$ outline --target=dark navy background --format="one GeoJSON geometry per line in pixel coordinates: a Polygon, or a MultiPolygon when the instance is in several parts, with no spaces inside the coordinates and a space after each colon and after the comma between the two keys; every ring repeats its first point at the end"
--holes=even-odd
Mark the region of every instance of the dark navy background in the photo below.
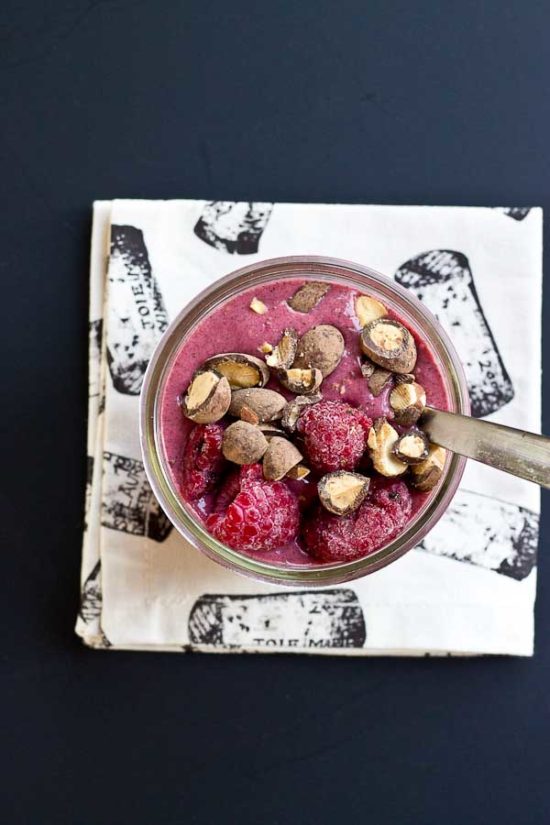
{"type": "MultiPolygon", "coordinates": [[[[5,768],[2,820],[8,823],[96,825],[209,823],[395,823],[399,825],[548,823],[548,750],[550,739],[550,511],[544,494],[537,627],[537,656],[532,660],[353,660],[280,656],[191,656],[90,652],[72,635],[77,603],[85,460],[87,292],[91,202],[98,197],[193,198],[427,204],[540,205],[550,210],[549,4],[545,1],[275,0],[268,2],[173,0],[60,0],[50,3],[12,0],[3,5],[2,88],[5,101],[2,242],[3,431],[8,434],[2,460],[4,640],[2,646],[5,768]]],[[[228,258],[228,269],[243,261],[228,258]]]]}

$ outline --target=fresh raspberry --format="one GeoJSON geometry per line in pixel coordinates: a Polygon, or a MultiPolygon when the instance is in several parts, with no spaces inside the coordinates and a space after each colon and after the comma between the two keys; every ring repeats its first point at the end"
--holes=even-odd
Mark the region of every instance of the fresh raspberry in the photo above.
{"type": "Polygon", "coordinates": [[[223,513],[218,511],[219,504],[216,505],[216,511],[209,516],[206,522],[206,529],[219,540],[237,550],[252,551],[270,551],[283,546],[294,540],[298,532],[299,520],[299,510],[297,498],[282,481],[272,482],[264,480],[261,464],[243,466],[239,473],[240,488],[223,513]]]}
{"type": "Polygon", "coordinates": [[[313,511],[304,526],[303,537],[308,553],[316,559],[325,562],[350,561],[370,553],[387,543],[401,530],[407,521],[411,511],[411,496],[405,484],[401,482],[381,482],[377,480],[373,483],[373,490],[357,511],[346,517],[339,517],[328,512],[319,504],[313,511]]]}
{"type": "Polygon", "coordinates": [[[297,431],[303,436],[306,455],[312,468],[324,473],[340,470],[355,470],[367,447],[367,438],[372,422],[363,411],[356,409],[341,401],[322,401],[304,409],[297,422],[297,431]]]}
{"type": "Polygon", "coordinates": [[[222,451],[222,440],[224,428],[221,424],[210,424],[206,425],[196,425],[190,432],[184,453],[181,489],[184,496],[191,501],[197,500],[206,492],[213,487],[220,477],[224,463],[222,451]]]}

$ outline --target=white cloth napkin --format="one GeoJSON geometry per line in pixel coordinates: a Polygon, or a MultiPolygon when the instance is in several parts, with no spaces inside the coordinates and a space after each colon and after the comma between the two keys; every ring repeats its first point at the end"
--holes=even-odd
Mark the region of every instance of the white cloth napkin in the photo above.
{"type": "Polygon", "coordinates": [[[318,253],[365,263],[408,286],[435,312],[453,339],[466,368],[475,415],[538,432],[540,425],[540,380],[542,212],[538,209],[241,203],[182,200],[166,201],[118,200],[94,204],[90,292],[90,388],[88,437],[89,473],[82,566],[82,603],[76,629],[89,646],[133,649],[298,652],[358,655],[485,654],[532,655],[539,505],[538,487],[470,462],[460,489],[447,513],[417,549],[376,574],[350,584],[303,593],[260,584],[227,571],[188,545],[161,513],[144,475],[138,439],[139,390],[151,351],[170,320],[202,287],[243,264],[283,255],[318,253]]]}

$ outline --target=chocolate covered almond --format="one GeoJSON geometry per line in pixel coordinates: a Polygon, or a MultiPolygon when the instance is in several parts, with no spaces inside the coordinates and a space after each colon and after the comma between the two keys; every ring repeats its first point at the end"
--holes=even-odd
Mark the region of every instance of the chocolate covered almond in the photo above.
{"type": "Polygon", "coordinates": [[[299,395],[287,403],[283,410],[281,423],[285,429],[292,433],[295,431],[297,421],[304,407],[318,402],[322,398],[321,394],[312,394],[310,395],[299,395]]]}
{"type": "Polygon", "coordinates": [[[308,330],[299,340],[293,367],[303,369],[310,368],[320,370],[324,379],[331,374],[338,366],[343,356],[345,347],[343,335],[336,327],[326,324],[322,324],[308,330]]]}
{"type": "Polygon", "coordinates": [[[281,479],[294,467],[300,463],[303,457],[299,450],[288,439],[274,436],[270,440],[268,446],[263,458],[263,473],[266,480],[277,481],[281,479]]]}
{"type": "Polygon", "coordinates": [[[266,451],[268,446],[268,442],[259,428],[244,421],[239,421],[230,425],[224,432],[222,443],[222,451],[225,458],[230,461],[237,464],[242,465],[252,464],[260,460],[266,451]]]}
{"type": "Polygon", "coordinates": [[[204,362],[203,369],[214,369],[226,377],[229,382],[231,389],[236,389],[258,387],[264,387],[270,379],[270,372],[264,361],[246,353],[228,352],[213,356],[204,362]]]}
{"type": "Polygon", "coordinates": [[[387,308],[378,300],[370,296],[360,295],[355,299],[355,311],[361,328],[363,328],[373,321],[378,319],[387,315],[387,308]]]}
{"type": "Polygon", "coordinates": [[[294,367],[290,369],[277,371],[277,377],[283,386],[291,392],[301,395],[307,395],[316,392],[322,384],[323,376],[319,369],[307,368],[303,369],[294,367]]]}
{"type": "Polygon", "coordinates": [[[445,449],[438,446],[432,445],[425,460],[411,468],[411,483],[414,488],[421,492],[428,492],[432,490],[441,479],[445,465],[447,453],[445,449]]]}
{"type": "Polygon", "coordinates": [[[287,402],[285,397],[281,394],[273,390],[262,388],[253,388],[249,389],[241,389],[233,391],[229,408],[228,413],[235,417],[240,417],[243,406],[247,407],[257,415],[260,423],[268,422],[280,419],[287,402]]]}
{"type": "Polygon", "coordinates": [[[411,333],[400,322],[387,318],[381,318],[371,322],[361,331],[360,342],[362,351],[378,366],[396,373],[410,373],[416,364],[417,354],[415,342],[411,333]]]}
{"type": "Polygon", "coordinates": [[[403,426],[409,426],[416,423],[424,411],[426,404],[426,394],[424,388],[416,382],[400,384],[394,388],[390,394],[389,399],[390,406],[394,413],[394,418],[397,423],[403,426]]]}
{"type": "Polygon", "coordinates": [[[342,471],[337,471],[324,475],[318,483],[318,492],[321,503],[329,512],[342,516],[347,515],[357,509],[363,501],[369,489],[370,479],[357,473],[342,471]]]}
{"type": "Polygon", "coordinates": [[[369,433],[367,442],[374,469],[382,475],[386,477],[394,477],[403,474],[407,469],[408,465],[396,458],[393,452],[394,445],[397,443],[399,436],[397,432],[388,422],[385,418],[379,418],[375,422],[369,433]]]}
{"type": "Polygon", "coordinates": [[[428,438],[424,432],[417,428],[412,428],[410,431],[402,435],[395,443],[393,447],[393,454],[401,461],[407,464],[412,465],[419,464],[427,458],[429,453],[430,443],[428,438]]]}
{"type": "Polygon", "coordinates": [[[291,328],[286,328],[277,344],[270,353],[266,355],[266,364],[275,369],[287,369],[291,367],[295,359],[298,340],[298,335],[295,329],[291,328]]]}
{"type": "Polygon", "coordinates": [[[323,298],[330,288],[330,285],[322,282],[307,282],[300,287],[288,301],[289,306],[297,312],[306,313],[310,312],[323,298]]]}
{"type": "Polygon", "coordinates": [[[228,380],[219,373],[213,370],[206,370],[196,374],[189,386],[185,395],[180,402],[185,416],[196,423],[203,424],[213,423],[221,419],[228,411],[231,401],[231,391],[228,380]]]}

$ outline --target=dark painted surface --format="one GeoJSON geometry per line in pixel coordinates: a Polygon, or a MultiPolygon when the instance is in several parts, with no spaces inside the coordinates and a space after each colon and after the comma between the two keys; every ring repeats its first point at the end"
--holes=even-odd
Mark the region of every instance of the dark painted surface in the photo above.
{"type": "Polygon", "coordinates": [[[99,825],[126,823],[376,823],[468,825],[547,822],[550,658],[550,523],[546,510],[542,517],[537,657],[533,660],[349,660],[299,657],[118,654],[83,650],[71,631],[78,608],[79,547],[85,482],[86,304],[90,202],[99,197],[200,197],[208,199],[477,204],[550,207],[549,4],[503,0],[448,2],[227,2],[96,0],[49,3],[8,1],[3,8],[2,88],[6,102],[3,187],[10,198],[2,219],[4,431],[8,431],[1,482],[7,534],[4,539],[3,744],[5,748],[3,819],[9,823],[99,825]]]}

